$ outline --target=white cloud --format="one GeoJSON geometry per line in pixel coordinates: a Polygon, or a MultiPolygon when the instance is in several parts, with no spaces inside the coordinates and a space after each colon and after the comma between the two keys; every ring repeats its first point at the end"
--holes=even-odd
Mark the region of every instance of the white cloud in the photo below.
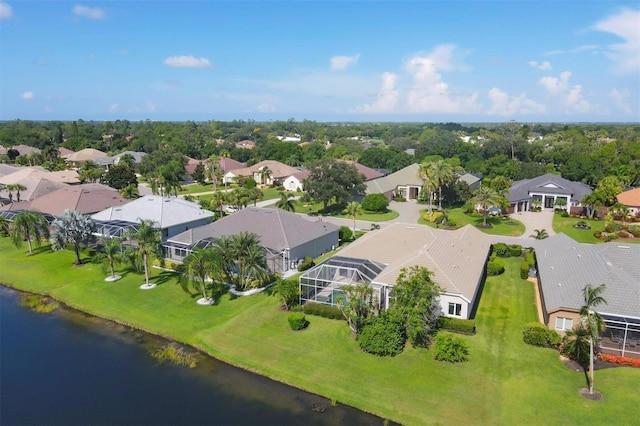
{"type": "Polygon", "coordinates": [[[146,103],[147,109],[151,112],[155,112],[157,107],[158,106],[150,101],[147,101],[146,103]]]}
{"type": "Polygon", "coordinates": [[[101,9],[97,7],[93,8],[86,6],[81,5],[77,5],[73,7],[73,13],[78,16],[85,17],[90,19],[99,20],[104,19],[106,16],[105,12],[101,9]]]}
{"type": "Polygon", "coordinates": [[[582,52],[587,51],[591,51],[597,49],[598,45],[583,45],[572,49],[566,50],[558,50],[548,51],[543,53],[544,56],[551,56],[565,54],[570,54],[582,52]]]}
{"type": "Polygon", "coordinates": [[[331,58],[330,63],[330,69],[333,71],[341,71],[346,69],[349,65],[353,64],[355,65],[358,61],[360,56],[361,55],[357,54],[352,56],[335,56],[331,58]]]}
{"type": "Polygon", "coordinates": [[[33,99],[34,97],[34,95],[32,91],[27,91],[23,93],[22,93],[20,97],[23,99],[28,100],[33,99]]]}
{"type": "Polygon", "coordinates": [[[547,61],[541,62],[543,63],[539,63],[536,61],[529,61],[528,64],[532,67],[545,71],[552,70],[552,65],[547,61]]]}
{"type": "Polygon", "coordinates": [[[592,29],[613,34],[624,40],[622,43],[610,45],[609,50],[606,54],[608,58],[615,62],[616,71],[620,73],[629,74],[640,72],[640,31],[638,30],[640,23],[640,10],[623,9],[617,14],[606,18],[596,23],[592,29]]]}
{"type": "Polygon", "coordinates": [[[560,93],[564,91],[568,88],[568,81],[572,72],[566,71],[561,73],[559,78],[548,76],[542,77],[539,82],[542,86],[546,88],[551,94],[555,95],[560,93]]]}
{"type": "Polygon", "coordinates": [[[212,66],[208,59],[202,57],[198,59],[191,55],[189,56],[174,56],[168,57],[162,62],[166,65],[174,67],[202,68],[206,68],[212,66]]]}
{"type": "Polygon", "coordinates": [[[377,95],[376,99],[373,103],[360,106],[355,109],[355,111],[362,112],[373,113],[394,112],[398,104],[399,94],[395,87],[397,83],[398,77],[396,74],[388,72],[384,72],[381,77],[382,81],[382,85],[377,95]]]}
{"type": "Polygon", "coordinates": [[[566,101],[566,107],[568,112],[577,112],[584,113],[590,111],[590,106],[589,102],[583,99],[582,90],[582,85],[574,85],[569,91],[565,99],[566,101]]]}
{"type": "Polygon", "coordinates": [[[615,88],[610,91],[609,96],[612,98],[614,103],[617,108],[626,114],[631,114],[632,110],[628,103],[629,99],[631,98],[631,94],[629,90],[625,89],[625,90],[620,91],[615,88]]]}
{"type": "Polygon", "coordinates": [[[479,94],[475,93],[468,96],[453,95],[449,91],[449,86],[443,79],[439,71],[447,71],[466,68],[462,65],[453,64],[453,54],[456,47],[452,45],[441,45],[425,56],[416,55],[408,61],[405,67],[408,72],[413,78],[413,85],[407,96],[407,107],[410,112],[467,113],[480,111],[480,106],[476,102],[479,94]]]}
{"type": "Polygon", "coordinates": [[[115,103],[111,105],[109,109],[109,112],[115,112],[117,111],[119,107],[117,103],[115,103]]]}
{"type": "Polygon", "coordinates": [[[263,102],[257,106],[257,110],[260,112],[265,113],[272,113],[276,111],[275,107],[269,103],[263,102]]]}
{"type": "Polygon", "coordinates": [[[545,111],[545,106],[527,98],[526,94],[523,93],[518,96],[511,96],[506,92],[494,87],[489,91],[488,96],[492,104],[491,108],[486,112],[491,115],[499,115],[512,116],[518,114],[526,114],[541,113],[545,111]]]}
{"type": "Polygon", "coordinates": [[[0,2],[0,20],[6,20],[10,19],[14,16],[12,8],[8,3],[4,2],[0,2]]]}

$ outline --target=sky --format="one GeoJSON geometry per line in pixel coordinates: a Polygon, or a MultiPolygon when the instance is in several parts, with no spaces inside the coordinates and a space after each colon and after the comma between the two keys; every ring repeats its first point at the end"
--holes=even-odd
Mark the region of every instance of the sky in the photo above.
{"type": "Polygon", "coordinates": [[[26,119],[41,120],[275,120],[437,122],[640,122],[640,3],[636,1],[453,1],[258,1],[46,1],[0,0],[0,120],[26,119]]]}

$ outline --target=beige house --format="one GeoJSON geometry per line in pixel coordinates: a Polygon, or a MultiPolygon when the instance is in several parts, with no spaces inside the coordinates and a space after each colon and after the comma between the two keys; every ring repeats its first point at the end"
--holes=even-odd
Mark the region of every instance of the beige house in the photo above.
{"type": "Polygon", "coordinates": [[[628,190],[621,193],[616,196],[619,203],[625,205],[629,210],[631,215],[634,216],[640,217],[640,188],[636,188],[634,189],[628,190]]]}
{"type": "Polygon", "coordinates": [[[312,302],[335,305],[338,296],[342,295],[342,286],[368,282],[373,288],[375,297],[382,308],[389,308],[394,286],[402,269],[417,266],[425,267],[433,273],[433,280],[445,290],[439,299],[442,315],[466,319],[474,317],[485,278],[485,265],[490,252],[491,240],[489,236],[469,225],[454,231],[437,230],[426,226],[397,223],[369,233],[353,242],[333,257],[305,272],[300,278],[301,302],[312,302]]]}
{"type": "Polygon", "coordinates": [[[274,160],[264,160],[249,167],[245,167],[237,169],[231,170],[224,174],[223,181],[225,183],[231,183],[239,181],[240,179],[253,178],[258,184],[271,185],[278,181],[282,182],[286,178],[300,171],[295,168],[274,160]],[[265,181],[263,183],[263,171],[266,167],[270,172],[269,177],[265,177],[265,181]]]}

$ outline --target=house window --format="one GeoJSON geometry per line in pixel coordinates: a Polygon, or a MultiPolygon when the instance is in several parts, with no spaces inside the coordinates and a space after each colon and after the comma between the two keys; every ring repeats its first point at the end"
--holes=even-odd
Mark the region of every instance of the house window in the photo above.
{"type": "Polygon", "coordinates": [[[448,314],[450,315],[457,316],[461,316],[461,312],[462,306],[461,304],[453,303],[449,303],[448,308],[448,314]]]}
{"type": "Polygon", "coordinates": [[[559,317],[557,319],[556,317],[555,329],[558,330],[571,330],[573,327],[573,320],[569,318],[559,317]]]}

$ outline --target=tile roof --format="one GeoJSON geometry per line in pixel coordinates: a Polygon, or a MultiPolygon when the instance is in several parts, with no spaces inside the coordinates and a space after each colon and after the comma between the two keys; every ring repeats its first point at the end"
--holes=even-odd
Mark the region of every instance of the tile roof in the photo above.
{"type": "Polygon", "coordinates": [[[367,181],[385,176],[383,174],[376,170],[363,165],[358,163],[354,161],[344,160],[338,160],[354,166],[364,177],[366,182],[367,181]]]}
{"type": "Polygon", "coordinates": [[[354,258],[367,259],[386,264],[386,268],[376,277],[375,282],[394,285],[402,268],[416,265],[425,267],[433,273],[433,279],[449,293],[461,295],[472,302],[479,282],[483,274],[486,261],[490,249],[491,241],[489,236],[469,225],[455,231],[438,230],[426,226],[397,223],[366,234],[340,251],[339,255],[354,258]]]}
{"type": "Polygon", "coordinates": [[[280,162],[273,160],[265,160],[251,166],[230,170],[228,170],[236,176],[253,176],[253,174],[260,171],[265,166],[269,168],[271,172],[271,179],[279,179],[288,177],[299,171],[299,170],[280,162]]]}
{"type": "Polygon", "coordinates": [[[400,170],[385,176],[365,182],[367,188],[366,192],[369,194],[376,193],[387,193],[395,190],[398,186],[403,185],[423,186],[424,182],[419,178],[418,174],[420,167],[418,164],[414,163],[400,170]]]}
{"type": "Polygon", "coordinates": [[[640,318],[640,245],[615,242],[591,245],[579,243],[564,234],[560,233],[543,240],[536,240],[533,244],[535,248],[539,276],[546,308],[548,312],[563,308],[579,309],[583,305],[582,290],[587,283],[593,285],[606,284],[603,296],[608,303],[597,309],[602,313],[640,318]]]}
{"type": "Polygon", "coordinates": [[[260,236],[261,244],[275,250],[291,249],[331,233],[337,233],[340,228],[336,225],[321,221],[311,221],[297,214],[280,209],[248,207],[210,224],[188,230],[169,239],[169,241],[187,245],[191,245],[207,238],[215,238],[237,234],[241,232],[251,232],[260,236]]]}
{"type": "Polygon", "coordinates": [[[210,211],[202,209],[198,203],[192,202],[179,198],[166,198],[161,196],[151,195],[147,195],[120,206],[107,208],[91,216],[96,220],[106,221],[119,220],[136,223],[141,219],[150,220],[159,224],[161,228],[167,228],[173,226],[198,220],[204,218],[212,218],[215,214],[210,211]]]}
{"type": "MultiPolygon", "coordinates": [[[[21,201],[28,201],[36,199],[61,188],[70,186],[64,183],[54,181],[34,175],[26,177],[14,183],[19,183],[26,187],[26,189],[20,191],[21,201]]],[[[7,198],[9,192],[4,189],[0,189],[0,193],[4,194],[2,198],[7,198]]],[[[13,191],[13,200],[17,202],[16,191],[13,191]]]]}
{"type": "Polygon", "coordinates": [[[84,214],[90,214],[98,212],[106,208],[126,204],[131,200],[124,199],[116,190],[105,185],[93,183],[63,187],[41,196],[30,201],[16,203],[11,210],[20,209],[25,209],[34,210],[53,215],[58,216],[68,209],[78,211],[84,214]]]}
{"type": "Polygon", "coordinates": [[[26,156],[35,153],[41,153],[41,150],[37,148],[22,144],[18,145],[16,145],[11,148],[19,152],[21,156],[26,156]]]}
{"type": "Polygon", "coordinates": [[[524,179],[513,183],[506,198],[511,202],[516,202],[531,199],[531,192],[548,194],[571,195],[571,201],[578,202],[586,195],[592,192],[588,185],[580,182],[574,182],[563,178],[554,174],[549,173],[532,179],[524,179]]]}
{"type": "Polygon", "coordinates": [[[38,170],[34,168],[26,167],[28,168],[20,168],[16,171],[7,175],[0,177],[0,184],[8,185],[9,184],[22,183],[21,181],[27,178],[44,178],[50,181],[73,184],[79,182],[78,172],[74,170],[67,170],[51,172],[44,170],[38,170]]]}
{"type": "Polygon", "coordinates": [[[62,156],[68,161],[73,162],[94,160],[101,157],[108,157],[107,153],[91,148],[86,148],[76,152],[68,155],[62,156]]]}
{"type": "Polygon", "coordinates": [[[634,189],[628,190],[621,193],[616,196],[618,201],[626,206],[633,207],[640,207],[640,187],[634,189]]]}

